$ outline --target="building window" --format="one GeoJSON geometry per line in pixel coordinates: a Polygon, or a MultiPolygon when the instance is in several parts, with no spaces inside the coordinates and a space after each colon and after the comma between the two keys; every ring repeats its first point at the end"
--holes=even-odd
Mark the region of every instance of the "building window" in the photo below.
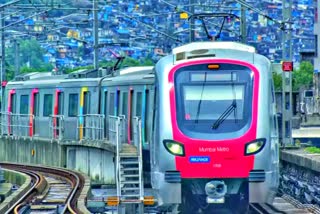
{"type": "Polygon", "coordinates": [[[52,114],[53,106],[53,98],[52,94],[45,94],[44,97],[43,113],[43,116],[46,117],[47,117],[52,114]]]}
{"type": "Polygon", "coordinates": [[[28,114],[29,100],[29,96],[27,95],[21,95],[20,100],[20,114],[28,114]]]}
{"type": "Polygon", "coordinates": [[[69,94],[69,111],[68,116],[71,117],[77,117],[78,113],[78,94],[69,94]]]}

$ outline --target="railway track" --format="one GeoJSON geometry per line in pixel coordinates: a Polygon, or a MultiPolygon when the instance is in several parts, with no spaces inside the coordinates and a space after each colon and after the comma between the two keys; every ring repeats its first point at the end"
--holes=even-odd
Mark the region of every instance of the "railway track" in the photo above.
{"type": "Polygon", "coordinates": [[[6,169],[17,171],[27,174],[32,178],[32,186],[5,212],[8,213],[24,213],[22,211],[34,209],[36,213],[41,213],[41,210],[48,210],[49,208],[56,210],[60,213],[66,213],[79,214],[83,212],[77,208],[77,200],[81,193],[81,191],[84,185],[84,180],[83,176],[75,172],[64,169],[38,166],[25,165],[6,163],[0,163],[0,166],[6,169]],[[58,196],[61,199],[54,199],[58,196]],[[58,206],[53,206],[54,203],[58,206]]]}
{"type": "Polygon", "coordinates": [[[249,209],[250,207],[250,214],[286,214],[286,212],[284,211],[279,210],[274,207],[274,206],[266,204],[258,204],[252,203],[254,204],[250,204],[249,209]]]}
{"type": "Polygon", "coordinates": [[[309,214],[313,213],[316,214],[320,214],[320,210],[315,207],[311,205],[310,206],[302,205],[301,203],[294,199],[285,195],[280,196],[282,197],[276,197],[272,205],[268,204],[250,204],[250,214],[270,214],[268,213],[275,214],[293,214],[291,213],[298,214],[309,214]]]}

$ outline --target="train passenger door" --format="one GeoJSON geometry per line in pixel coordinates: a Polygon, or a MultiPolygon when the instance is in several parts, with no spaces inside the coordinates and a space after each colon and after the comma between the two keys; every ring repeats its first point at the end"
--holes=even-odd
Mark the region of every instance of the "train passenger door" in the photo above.
{"type": "Polygon", "coordinates": [[[37,134],[38,136],[39,132],[38,130],[37,130],[39,126],[39,92],[36,88],[32,90],[31,95],[30,111],[30,115],[34,115],[30,117],[30,119],[29,123],[31,128],[30,131],[29,135],[32,136],[37,134]]]}
{"type": "MultiPolygon", "coordinates": [[[[134,100],[132,104],[134,108],[134,110],[131,118],[132,120],[132,131],[133,137],[132,135],[133,140],[133,144],[137,145],[139,142],[139,131],[141,131],[143,130],[139,130],[139,126],[138,122],[135,118],[137,117],[141,119],[141,121],[142,123],[142,115],[143,109],[142,111],[143,99],[143,90],[140,89],[142,88],[136,88],[134,95],[134,100]]],[[[141,129],[143,124],[141,123],[141,129]]]]}
{"type": "Polygon", "coordinates": [[[105,123],[104,130],[104,137],[109,140],[109,123],[108,118],[109,120],[108,113],[108,92],[105,88],[104,93],[104,103],[103,107],[104,111],[103,111],[105,118],[104,125],[105,123]]]}
{"type": "Polygon", "coordinates": [[[127,91],[123,91],[122,93],[121,91],[121,98],[122,96],[121,105],[121,115],[123,115],[125,119],[124,123],[125,123],[123,128],[124,142],[127,143],[129,142],[130,143],[128,140],[128,126],[129,122],[128,113],[128,93],[127,91]]]}
{"type": "Polygon", "coordinates": [[[49,133],[50,129],[49,130],[50,118],[54,113],[54,93],[48,90],[44,90],[46,91],[42,97],[43,99],[42,108],[42,112],[41,119],[39,125],[39,133],[40,131],[39,135],[45,137],[49,138],[49,136],[52,136],[52,132],[51,134],[49,133]],[[45,129],[42,127],[46,126],[49,127],[45,129]]]}
{"type": "Polygon", "coordinates": [[[78,117],[79,123],[79,140],[82,140],[86,133],[85,134],[86,125],[87,127],[86,122],[87,116],[85,115],[89,114],[89,94],[88,87],[82,87],[81,89],[80,100],[79,119],[78,117]]]}
{"type": "MultiPolygon", "coordinates": [[[[84,91],[83,94],[83,114],[85,118],[85,122],[84,126],[85,126],[83,131],[83,135],[86,136],[86,134],[88,134],[89,134],[88,131],[90,131],[90,129],[87,129],[88,127],[88,120],[90,116],[89,117],[90,111],[90,92],[88,91],[84,91]],[[86,129],[87,130],[87,133],[86,133],[86,129]]],[[[97,127],[94,127],[93,126],[94,130],[91,130],[91,134],[92,133],[96,130],[97,127]]],[[[98,119],[99,118],[90,118],[90,121],[98,119]]],[[[100,124],[96,121],[94,121],[94,123],[95,125],[100,124]]],[[[93,137],[95,136],[91,136],[89,137],[93,137]]]]}
{"type": "Polygon", "coordinates": [[[69,89],[67,103],[68,108],[68,112],[65,114],[67,115],[65,121],[65,129],[68,130],[77,130],[73,132],[65,132],[64,134],[64,138],[66,139],[70,139],[74,140],[79,138],[80,136],[79,131],[80,126],[80,122],[83,122],[79,119],[82,117],[77,117],[80,115],[79,102],[79,93],[77,89],[69,89]]]}
{"type": "Polygon", "coordinates": [[[55,94],[54,110],[53,114],[54,114],[53,120],[53,124],[50,124],[54,127],[53,131],[53,135],[55,139],[59,138],[59,137],[62,133],[62,127],[63,125],[62,116],[64,112],[63,111],[63,105],[64,103],[63,96],[64,98],[63,93],[60,89],[56,89],[55,94]]]}
{"type": "Polygon", "coordinates": [[[133,124],[132,120],[133,116],[132,118],[133,112],[133,103],[132,105],[133,101],[134,93],[133,88],[130,87],[129,91],[128,102],[128,135],[127,133],[128,137],[128,142],[130,145],[133,139],[133,124]]]}
{"type": "Polygon", "coordinates": [[[7,117],[8,123],[8,135],[11,135],[13,131],[12,128],[14,124],[14,118],[13,114],[17,113],[16,112],[16,91],[13,89],[12,88],[9,92],[8,101],[8,119],[7,117]]]}

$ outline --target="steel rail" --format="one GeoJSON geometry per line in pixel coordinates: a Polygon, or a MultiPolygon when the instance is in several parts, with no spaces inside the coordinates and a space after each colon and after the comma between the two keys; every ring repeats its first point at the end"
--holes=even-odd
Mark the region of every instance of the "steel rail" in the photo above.
{"type": "Polygon", "coordinates": [[[286,214],[286,212],[279,210],[271,205],[267,204],[253,203],[249,205],[249,207],[251,211],[251,212],[259,214],[286,214]]]}
{"type": "MultiPolygon", "coordinates": [[[[26,165],[17,164],[5,163],[0,163],[1,166],[19,171],[29,171],[30,174],[31,172],[30,171],[34,171],[46,173],[60,176],[64,178],[70,182],[72,186],[72,191],[69,193],[67,202],[63,209],[61,213],[67,213],[78,214],[82,213],[81,211],[77,209],[77,199],[80,194],[81,189],[82,190],[84,181],[81,175],[78,174],[78,173],[67,170],[62,169],[53,167],[52,168],[40,166],[26,165]]],[[[33,186],[35,190],[38,184],[34,184],[33,186]]],[[[18,201],[22,202],[25,198],[25,197],[21,199],[18,201]]],[[[27,196],[30,192],[29,190],[25,195],[27,196]]],[[[15,206],[19,205],[15,202],[15,206]]]]}
{"type": "MultiPolygon", "coordinates": [[[[13,204],[5,213],[6,214],[12,213],[14,210],[14,213],[18,213],[17,212],[20,206],[23,202],[24,201],[29,197],[34,194],[37,187],[41,181],[41,177],[39,174],[25,170],[18,169],[17,171],[24,173],[30,176],[35,181],[28,191],[13,204]]],[[[15,168],[9,167],[3,167],[5,168],[13,170],[15,168]]]]}

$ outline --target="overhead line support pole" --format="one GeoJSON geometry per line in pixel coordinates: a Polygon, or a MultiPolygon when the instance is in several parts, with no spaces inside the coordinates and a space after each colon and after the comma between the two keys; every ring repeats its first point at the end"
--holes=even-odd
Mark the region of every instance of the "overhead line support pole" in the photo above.
{"type": "Polygon", "coordinates": [[[0,31],[1,37],[0,35],[1,39],[1,76],[2,80],[1,78],[1,83],[6,80],[5,62],[5,47],[4,30],[3,28],[4,24],[4,19],[2,19],[3,13],[3,11],[1,11],[0,14],[0,31]]]}
{"type": "Polygon", "coordinates": [[[246,7],[243,5],[241,5],[241,42],[245,44],[246,44],[247,38],[246,40],[247,35],[246,18],[246,7]]]}
{"type": "MultiPolygon", "coordinates": [[[[190,34],[190,42],[194,42],[195,38],[195,34],[194,36],[195,32],[194,29],[195,21],[193,17],[190,20],[189,24],[190,34]]],[[[189,8],[191,15],[193,15],[195,10],[194,9],[195,6],[194,5],[195,0],[189,0],[189,8]]]]}
{"type": "Polygon", "coordinates": [[[4,95],[2,84],[6,79],[5,62],[5,48],[4,31],[3,27],[4,25],[3,12],[1,9],[0,14],[0,29],[1,46],[1,76],[0,74],[1,82],[0,80],[1,88],[1,94],[0,92],[1,100],[1,111],[5,110],[3,108],[2,102],[3,104],[3,93],[4,95]]]}
{"type": "Polygon", "coordinates": [[[20,73],[20,45],[18,41],[17,40],[17,39],[14,40],[15,56],[15,77],[19,75],[20,73]]]}
{"type": "Polygon", "coordinates": [[[94,45],[94,69],[98,70],[97,69],[99,68],[98,59],[99,55],[98,57],[99,51],[98,53],[99,48],[98,46],[99,42],[98,33],[98,12],[97,10],[98,6],[98,2],[97,0],[93,0],[93,27],[94,45]]]}
{"type": "MultiPolygon", "coordinates": [[[[282,72],[282,146],[287,146],[295,144],[292,139],[292,81],[292,72],[282,72]]],[[[292,0],[282,0],[283,7],[282,12],[283,17],[282,41],[282,49],[283,47],[282,54],[283,62],[287,61],[292,62],[292,44],[291,40],[292,34],[291,26],[292,14],[292,0]]]]}

